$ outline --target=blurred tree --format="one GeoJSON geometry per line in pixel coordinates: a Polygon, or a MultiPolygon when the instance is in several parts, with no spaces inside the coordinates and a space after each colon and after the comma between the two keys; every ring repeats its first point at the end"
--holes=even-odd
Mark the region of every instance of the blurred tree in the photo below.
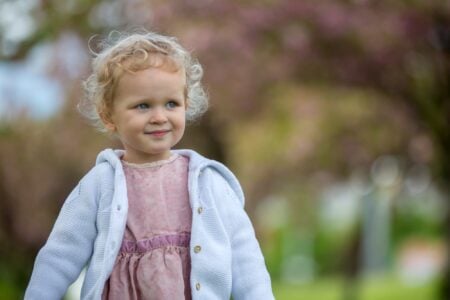
{"type": "MultiPolygon", "coordinates": [[[[105,34],[114,29],[128,29],[140,26],[178,36],[183,43],[195,51],[206,71],[205,80],[210,89],[212,104],[210,116],[191,128],[191,134],[181,146],[197,145],[209,156],[229,163],[236,168],[243,162],[234,156],[236,144],[236,127],[256,121],[264,128],[276,119],[273,138],[287,141],[289,136],[279,136],[279,132],[295,128],[281,100],[290,91],[284,87],[312,83],[316,86],[338,86],[372,91],[393,102],[380,104],[379,112],[368,116],[379,117],[385,112],[388,123],[414,128],[398,132],[409,132],[407,137],[395,142],[396,136],[382,140],[392,145],[391,150],[408,154],[408,158],[419,163],[432,163],[446,196],[450,182],[450,163],[447,153],[450,149],[449,54],[449,3],[445,1],[335,0],[275,1],[211,1],[205,0],[191,1],[133,0],[123,1],[103,0],[63,1],[51,0],[33,1],[0,1],[0,54],[2,60],[22,61],[34,47],[45,41],[56,41],[69,31],[85,41],[94,33],[105,34]],[[11,26],[25,17],[28,31],[18,37],[11,26]],[[424,154],[428,137],[433,139],[432,156],[424,154]],[[16,11],[16,17],[2,17],[16,11]]],[[[75,179],[84,171],[74,162],[81,158],[71,151],[75,146],[62,136],[54,135],[58,131],[72,134],[73,140],[82,140],[88,149],[97,149],[106,144],[105,140],[96,141],[87,128],[81,129],[75,125],[79,121],[67,107],[65,117],[49,121],[53,126],[43,126],[41,138],[27,140],[27,133],[36,128],[36,123],[19,127],[2,125],[4,134],[0,138],[3,144],[2,179],[9,178],[0,185],[2,220],[11,220],[27,208],[26,203],[41,191],[35,203],[43,204],[39,211],[57,212],[54,199],[60,201],[75,179]],[[46,173],[41,172],[48,165],[29,167],[35,155],[44,156],[49,154],[61,162],[46,173]],[[21,179],[27,179],[29,194],[19,198],[15,191],[21,190],[21,179]],[[24,161],[22,152],[25,148],[33,151],[24,161]],[[51,184],[41,184],[44,177],[53,179],[51,184]],[[58,178],[53,174],[67,174],[58,178]]],[[[287,179],[304,178],[314,165],[340,176],[359,166],[365,167],[384,149],[371,142],[372,135],[366,136],[366,144],[362,146],[354,141],[365,141],[356,133],[361,123],[333,117],[328,111],[328,126],[311,132],[311,140],[322,131],[331,132],[332,140],[322,146],[313,158],[306,156],[295,163],[274,161],[268,152],[263,168],[254,178],[248,193],[250,213],[254,207],[254,200],[276,189],[287,179]],[[346,145],[340,154],[334,146],[340,143],[346,145]],[[355,160],[342,158],[348,151],[355,160]]],[[[31,241],[23,237],[26,231],[6,225],[1,230],[2,242],[17,235],[15,244],[34,250],[47,234],[48,223],[34,237],[40,241],[31,241]]],[[[381,119],[369,119],[364,125],[372,124],[375,137],[381,119]]],[[[314,104],[310,104],[311,111],[305,110],[300,113],[303,117],[314,116],[314,104]]],[[[69,108],[80,94],[68,93],[69,108]]],[[[69,90],[80,83],[64,82],[69,90]]],[[[334,102],[340,102],[347,96],[339,93],[334,102]]]]}
{"type": "MultiPolygon", "coordinates": [[[[448,95],[448,4],[444,1],[323,1],[319,4],[314,1],[198,1],[136,1],[68,1],[64,5],[57,1],[37,1],[29,14],[33,20],[34,30],[22,40],[14,42],[4,38],[0,40],[0,47],[9,50],[1,56],[5,59],[21,59],[37,44],[47,39],[56,39],[65,32],[72,31],[86,39],[94,33],[105,33],[113,29],[133,28],[139,26],[170,33],[180,37],[184,44],[196,51],[206,69],[206,81],[211,88],[215,120],[208,120],[203,125],[211,132],[225,132],[229,124],[259,113],[270,102],[276,101],[276,95],[267,93],[276,83],[285,81],[304,82],[318,81],[341,85],[371,88],[385,94],[394,100],[403,102],[405,108],[424,126],[431,131],[439,158],[436,167],[440,169],[441,178],[449,178],[449,166],[445,153],[449,143],[448,118],[449,114],[448,95]]],[[[228,134],[218,134],[216,150],[232,142],[218,139],[229,139],[228,134]]],[[[216,157],[226,161],[228,153],[212,153],[216,157]]],[[[3,3],[3,7],[14,4],[8,1],[3,3]]]]}

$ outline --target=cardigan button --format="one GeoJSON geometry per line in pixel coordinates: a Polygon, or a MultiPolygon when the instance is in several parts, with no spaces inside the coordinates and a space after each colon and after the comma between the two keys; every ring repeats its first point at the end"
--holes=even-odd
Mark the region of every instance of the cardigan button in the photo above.
{"type": "Polygon", "coordinates": [[[195,288],[196,286],[196,290],[199,291],[201,287],[200,283],[197,282],[195,288]]]}
{"type": "Polygon", "coordinates": [[[203,207],[199,206],[201,207],[198,207],[197,211],[199,215],[200,214],[203,212],[203,207]]]}
{"type": "Polygon", "coordinates": [[[201,250],[201,246],[200,245],[196,245],[194,248],[194,252],[197,253],[199,253],[201,250]]]}

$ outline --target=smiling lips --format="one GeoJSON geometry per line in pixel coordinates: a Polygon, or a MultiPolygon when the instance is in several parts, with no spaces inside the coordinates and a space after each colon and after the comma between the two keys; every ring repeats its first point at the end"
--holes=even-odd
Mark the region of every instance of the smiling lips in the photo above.
{"type": "Polygon", "coordinates": [[[169,130],[157,130],[148,132],[144,133],[155,137],[162,137],[167,134],[167,133],[171,131],[169,130]]]}

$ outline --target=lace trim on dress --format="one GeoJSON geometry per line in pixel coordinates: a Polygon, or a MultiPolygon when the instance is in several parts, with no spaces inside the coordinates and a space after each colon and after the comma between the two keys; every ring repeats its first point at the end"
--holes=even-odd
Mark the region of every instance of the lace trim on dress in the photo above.
{"type": "Polygon", "coordinates": [[[179,155],[175,153],[172,153],[170,157],[168,159],[162,160],[146,163],[139,164],[135,163],[131,163],[124,160],[123,159],[121,160],[124,165],[128,167],[135,168],[148,168],[155,167],[170,163],[172,162],[179,157],[179,155]]]}

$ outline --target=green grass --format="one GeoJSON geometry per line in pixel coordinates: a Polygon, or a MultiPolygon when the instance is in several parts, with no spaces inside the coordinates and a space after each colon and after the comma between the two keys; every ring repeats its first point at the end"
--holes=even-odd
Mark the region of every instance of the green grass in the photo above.
{"type": "Polygon", "coordinates": [[[273,287],[276,300],[288,300],[305,299],[312,300],[310,299],[330,300],[339,299],[340,292],[341,288],[337,280],[325,279],[321,279],[308,284],[300,285],[285,284],[279,283],[274,283],[273,287]]]}
{"type": "MultiPolygon", "coordinates": [[[[381,277],[361,280],[357,289],[355,300],[395,300],[399,299],[416,300],[435,300],[439,299],[438,294],[438,287],[437,282],[432,282],[427,284],[414,286],[406,285],[397,279],[389,277],[381,277]]],[[[295,300],[299,299],[318,300],[345,300],[351,298],[344,298],[344,280],[335,278],[319,279],[311,283],[299,285],[276,283],[273,286],[276,300],[295,300]]]]}
{"type": "MultiPolygon", "coordinates": [[[[357,297],[353,300],[438,300],[438,282],[436,281],[424,285],[414,286],[409,286],[404,284],[395,277],[379,277],[360,281],[357,293],[357,297]]],[[[300,300],[304,299],[311,300],[349,300],[344,297],[344,280],[337,278],[329,278],[327,279],[319,279],[311,283],[301,285],[297,285],[274,282],[273,287],[276,300],[300,300]]],[[[0,299],[19,299],[22,292],[3,282],[0,282],[0,299]]]]}

